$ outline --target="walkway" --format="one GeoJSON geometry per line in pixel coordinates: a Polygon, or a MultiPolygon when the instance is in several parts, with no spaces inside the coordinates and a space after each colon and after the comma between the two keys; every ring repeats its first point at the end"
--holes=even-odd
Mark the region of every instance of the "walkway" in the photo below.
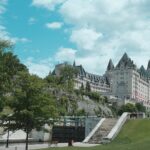
{"type": "MultiPolygon", "coordinates": [[[[25,144],[12,144],[14,145],[10,145],[9,148],[5,148],[5,144],[4,146],[0,146],[0,150],[25,150],[25,144]]],[[[29,144],[29,150],[39,149],[43,148],[47,148],[50,146],[47,144],[31,144],[33,145],[29,144]]],[[[85,143],[77,142],[73,144],[73,146],[80,147],[91,147],[99,145],[97,144],[91,144],[85,143]]],[[[49,147],[67,147],[68,145],[68,143],[58,143],[57,145],[53,144],[49,147]]]]}

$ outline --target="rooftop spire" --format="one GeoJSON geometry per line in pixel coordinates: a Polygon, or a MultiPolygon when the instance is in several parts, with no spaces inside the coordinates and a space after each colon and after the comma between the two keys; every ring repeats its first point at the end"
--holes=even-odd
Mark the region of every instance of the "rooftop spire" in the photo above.
{"type": "Polygon", "coordinates": [[[150,60],[149,60],[147,68],[147,70],[150,70],[150,60]]]}
{"type": "Polygon", "coordinates": [[[146,77],[147,75],[147,73],[143,65],[140,67],[140,75],[146,77]]]}
{"type": "Polygon", "coordinates": [[[145,71],[145,69],[143,65],[140,67],[140,70],[145,71]]]}
{"type": "Polygon", "coordinates": [[[110,59],[107,67],[107,71],[113,70],[114,69],[114,65],[111,59],[110,59]]]}
{"type": "Polygon", "coordinates": [[[130,68],[135,69],[136,67],[136,66],[132,60],[130,59],[132,58],[128,58],[130,57],[126,54],[128,53],[124,53],[124,54],[117,65],[116,68],[130,68]]]}
{"type": "Polygon", "coordinates": [[[122,58],[122,60],[128,60],[129,57],[128,56],[126,52],[125,52],[122,58]]]}
{"type": "Polygon", "coordinates": [[[73,66],[74,68],[76,65],[76,63],[74,59],[73,66]]]}

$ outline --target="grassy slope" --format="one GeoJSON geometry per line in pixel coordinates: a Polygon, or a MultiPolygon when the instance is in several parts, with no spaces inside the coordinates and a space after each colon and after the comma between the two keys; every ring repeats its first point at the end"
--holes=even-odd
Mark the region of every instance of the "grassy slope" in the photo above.
{"type": "Polygon", "coordinates": [[[150,150],[150,120],[131,120],[127,122],[121,131],[118,137],[110,144],[89,148],[81,148],[77,147],[67,148],[69,147],[61,148],[56,148],[44,149],[47,150],[67,150],[150,150]]]}

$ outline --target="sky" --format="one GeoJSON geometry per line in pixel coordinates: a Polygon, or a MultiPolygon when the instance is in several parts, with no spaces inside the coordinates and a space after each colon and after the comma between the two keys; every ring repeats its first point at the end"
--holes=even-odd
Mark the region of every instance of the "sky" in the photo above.
{"type": "Polygon", "coordinates": [[[143,64],[146,69],[149,58],[150,60],[150,0],[0,0],[0,39],[4,39],[12,41],[15,46],[13,51],[19,58],[29,69],[30,73],[35,74],[41,77],[45,77],[49,72],[53,70],[56,64],[66,61],[71,63],[75,60],[77,65],[82,64],[87,72],[103,75],[105,71],[110,57],[116,65],[122,55],[126,52],[139,68],[143,64]]]}

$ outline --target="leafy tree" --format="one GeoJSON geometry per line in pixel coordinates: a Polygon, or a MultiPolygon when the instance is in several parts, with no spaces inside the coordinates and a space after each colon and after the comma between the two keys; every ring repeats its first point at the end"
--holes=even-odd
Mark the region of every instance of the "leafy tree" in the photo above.
{"type": "Polygon", "coordinates": [[[43,80],[34,75],[28,75],[30,74],[24,72],[20,72],[17,79],[15,81],[17,86],[14,93],[13,98],[14,99],[10,100],[9,105],[13,111],[11,118],[14,122],[10,124],[6,123],[6,127],[12,130],[23,129],[26,133],[26,150],[28,150],[28,136],[32,129],[39,129],[47,122],[50,117],[54,117],[56,114],[56,110],[54,101],[52,97],[43,91],[44,85],[43,80]]]}
{"type": "Polygon", "coordinates": [[[86,85],[86,92],[91,92],[91,87],[89,82],[87,80],[86,85]]]}
{"type": "Polygon", "coordinates": [[[17,56],[13,55],[12,51],[13,45],[8,41],[0,40],[0,73],[0,92],[0,111],[2,111],[4,107],[5,103],[6,98],[7,100],[8,93],[9,95],[12,91],[14,84],[13,86],[13,82],[14,78],[18,71],[26,70],[27,72],[27,68],[24,65],[20,63],[19,58],[18,60],[17,56]]]}
{"type": "Polygon", "coordinates": [[[60,76],[61,74],[60,79],[60,83],[64,86],[62,87],[68,91],[68,92],[72,92],[74,87],[74,77],[77,73],[77,70],[73,67],[71,65],[67,65],[61,69],[61,71],[60,76]]]}
{"type": "Polygon", "coordinates": [[[134,105],[130,103],[126,103],[128,104],[121,106],[121,107],[118,112],[118,115],[120,115],[124,112],[136,112],[137,110],[135,106],[136,105],[134,105]]]}
{"type": "Polygon", "coordinates": [[[136,103],[135,106],[138,112],[146,112],[146,108],[140,103],[136,103]]]}
{"type": "Polygon", "coordinates": [[[51,75],[48,75],[45,79],[46,83],[47,81],[48,87],[58,88],[58,87],[60,83],[60,78],[56,76],[49,74],[51,75]]]}
{"type": "Polygon", "coordinates": [[[4,96],[6,92],[5,88],[7,81],[6,79],[5,81],[5,77],[6,73],[4,71],[5,66],[4,63],[4,54],[5,50],[9,49],[10,47],[10,46],[9,42],[0,40],[0,111],[2,111],[4,106],[4,96]]]}
{"type": "Polygon", "coordinates": [[[105,97],[103,97],[100,93],[96,92],[88,92],[84,93],[88,96],[89,96],[89,98],[97,102],[105,103],[105,97]]]}
{"type": "MultiPolygon", "coordinates": [[[[22,71],[27,71],[27,67],[26,69],[25,65],[21,64],[19,60],[16,55],[14,55],[12,51],[13,47],[12,43],[8,41],[0,40],[0,74],[0,107],[1,117],[7,112],[7,116],[9,111],[6,108],[7,106],[7,102],[10,98],[13,92],[14,86],[17,86],[14,84],[13,83],[15,79],[15,75],[16,77],[17,72],[22,71]],[[6,110],[8,111],[4,111],[6,110]]],[[[8,141],[9,137],[8,135],[7,143],[6,147],[8,147],[8,141]]],[[[8,132],[9,134],[9,129],[8,132]]]]}
{"type": "Polygon", "coordinates": [[[78,107],[77,102],[75,99],[73,99],[68,102],[70,102],[69,109],[69,115],[72,115],[70,116],[74,115],[73,116],[76,115],[77,111],[77,105],[78,107]]]}
{"type": "Polygon", "coordinates": [[[68,111],[69,100],[67,96],[63,96],[59,99],[60,103],[58,105],[59,107],[59,111],[58,109],[60,116],[62,116],[67,115],[65,114],[69,112],[68,111]]]}
{"type": "Polygon", "coordinates": [[[82,93],[83,95],[84,89],[85,91],[84,86],[82,82],[80,89],[81,95],[82,93]]]}
{"type": "Polygon", "coordinates": [[[83,109],[81,109],[77,111],[77,116],[85,116],[86,114],[85,110],[83,109]]]}
{"type": "Polygon", "coordinates": [[[104,103],[108,103],[108,97],[104,96],[104,103]]]}

